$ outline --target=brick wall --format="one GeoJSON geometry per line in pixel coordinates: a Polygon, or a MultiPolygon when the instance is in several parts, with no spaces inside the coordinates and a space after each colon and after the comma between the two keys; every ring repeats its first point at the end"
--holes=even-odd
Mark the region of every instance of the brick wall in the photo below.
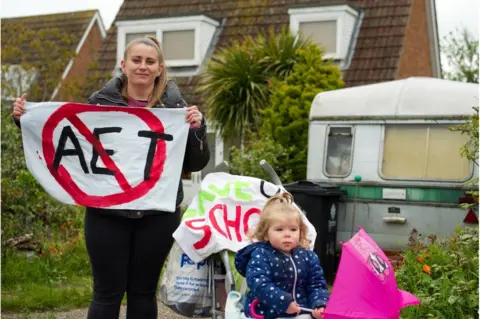
{"type": "MultiPolygon", "coordinates": [[[[96,22],[91,29],[77,56],[74,58],[72,66],[64,81],[66,83],[82,83],[87,75],[87,71],[89,66],[94,60],[96,54],[100,48],[102,43],[102,38],[101,33],[96,22]]],[[[64,101],[66,102],[71,101],[71,97],[67,90],[60,88],[59,92],[54,100],[59,101],[64,101]]],[[[87,102],[85,101],[74,101],[77,102],[87,102]]]]}
{"type": "Polygon", "coordinates": [[[430,47],[427,24],[426,0],[412,0],[413,4],[411,8],[412,11],[406,28],[406,32],[402,51],[396,78],[399,79],[415,76],[433,77],[432,65],[430,53],[430,47]]]}

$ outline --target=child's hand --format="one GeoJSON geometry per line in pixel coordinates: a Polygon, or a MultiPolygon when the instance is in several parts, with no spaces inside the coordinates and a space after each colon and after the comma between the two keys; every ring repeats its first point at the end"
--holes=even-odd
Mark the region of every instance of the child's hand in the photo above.
{"type": "Polygon", "coordinates": [[[312,313],[312,316],[316,319],[323,319],[324,317],[324,313],[323,315],[324,309],[324,307],[322,307],[320,308],[314,309],[312,313]]]}
{"type": "Polygon", "coordinates": [[[292,301],[289,305],[289,306],[286,311],[287,314],[292,314],[299,313],[301,310],[298,304],[294,301],[292,301]]]}

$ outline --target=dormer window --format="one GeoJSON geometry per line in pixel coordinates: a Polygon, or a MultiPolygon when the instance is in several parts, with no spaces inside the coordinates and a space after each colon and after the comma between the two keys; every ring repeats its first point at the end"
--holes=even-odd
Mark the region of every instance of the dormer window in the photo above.
{"type": "Polygon", "coordinates": [[[212,19],[203,15],[196,16],[139,20],[120,21],[116,22],[117,29],[117,67],[122,59],[125,46],[133,39],[150,35],[156,36],[160,40],[167,66],[175,72],[175,68],[195,68],[201,65],[205,57],[219,23],[212,19]]]}
{"type": "Polygon", "coordinates": [[[346,59],[358,15],[358,12],[349,5],[335,5],[333,6],[312,7],[304,8],[293,8],[288,10],[290,17],[290,29],[295,34],[300,33],[309,38],[324,49],[325,58],[331,58],[337,60],[342,60],[346,59]]]}

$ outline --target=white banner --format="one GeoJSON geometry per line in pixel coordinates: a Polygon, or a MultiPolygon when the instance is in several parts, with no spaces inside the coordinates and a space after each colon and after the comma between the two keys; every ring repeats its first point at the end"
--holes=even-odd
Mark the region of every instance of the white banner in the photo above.
{"type": "MultiPolygon", "coordinates": [[[[178,244],[191,260],[197,263],[213,254],[226,249],[235,252],[249,244],[248,233],[258,222],[260,213],[268,198],[280,191],[284,191],[283,188],[257,178],[232,175],[225,173],[210,173],[202,181],[199,193],[194,197],[191,204],[182,217],[182,222],[173,235],[178,244]]],[[[308,227],[309,239],[313,246],[316,236],[316,230],[303,214],[302,215],[308,227]]]]}
{"type": "Polygon", "coordinates": [[[186,111],[182,109],[151,109],[127,107],[100,106],[72,103],[48,102],[46,103],[26,103],[26,112],[21,118],[23,145],[28,169],[49,194],[61,202],[83,206],[116,209],[152,209],[174,212],[189,126],[185,119],[186,111]]]}

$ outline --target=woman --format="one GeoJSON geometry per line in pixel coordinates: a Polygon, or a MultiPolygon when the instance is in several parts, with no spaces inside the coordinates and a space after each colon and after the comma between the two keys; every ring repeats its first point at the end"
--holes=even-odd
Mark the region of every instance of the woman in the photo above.
{"type": "MultiPolygon", "coordinates": [[[[179,206],[183,199],[183,187],[180,179],[177,194],[177,210],[173,213],[151,210],[140,211],[103,209],[87,207],[85,219],[85,234],[86,244],[92,268],[94,287],[93,300],[89,306],[88,319],[118,319],[120,307],[125,291],[127,294],[127,318],[157,318],[156,290],[161,269],[173,242],[172,234],[180,223],[179,206]]],[[[203,117],[196,106],[187,107],[174,81],[168,81],[162,52],[158,40],[152,37],[134,39],[127,46],[124,52],[124,60],[120,62],[123,73],[121,77],[112,79],[99,91],[94,93],[88,100],[88,104],[147,107],[187,108],[186,120],[190,125],[183,167],[184,172],[200,171],[207,165],[210,156],[206,136],[206,128],[203,117]]],[[[14,102],[13,115],[17,124],[24,111],[25,94],[14,102]]]]}

